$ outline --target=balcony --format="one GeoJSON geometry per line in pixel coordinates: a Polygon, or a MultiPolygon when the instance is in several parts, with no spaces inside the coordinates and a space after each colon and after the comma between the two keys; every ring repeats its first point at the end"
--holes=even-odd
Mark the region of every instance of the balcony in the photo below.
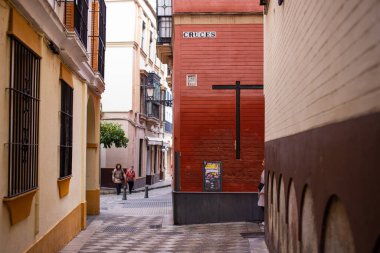
{"type": "Polygon", "coordinates": [[[172,26],[173,22],[172,17],[172,0],[157,0],[157,25],[158,31],[157,46],[157,54],[159,59],[165,64],[171,65],[172,53],[171,41],[172,37],[172,31],[173,27],[172,26]]]}
{"type": "Polygon", "coordinates": [[[160,104],[159,104],[152,102],[148,101],[147,104],[147,114],[148,118],[154,118],[160,121],[160,104]]]}
{"type": "Polygon", "coordinates": [[[104,0],[94,0],[92,10],[92,26],[93,28],[91,34],[91,62],[92,68],[100,74],[104,79],[104,71],[105,53],[106,31],[106,6],[104,0]]]}

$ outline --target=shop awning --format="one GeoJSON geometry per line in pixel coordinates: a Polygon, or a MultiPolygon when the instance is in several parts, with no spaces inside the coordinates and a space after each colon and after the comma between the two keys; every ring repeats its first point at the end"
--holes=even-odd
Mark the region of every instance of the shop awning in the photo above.
{"type": "Polygon", "coordinates": [[[152,145],[165,146],[169,146],[169,142],[168,141],[163,139],[164,138],[154,137],[145,137],[145,138],[147,141],[147,145],[151,145],[154,146],[152,145]]]}

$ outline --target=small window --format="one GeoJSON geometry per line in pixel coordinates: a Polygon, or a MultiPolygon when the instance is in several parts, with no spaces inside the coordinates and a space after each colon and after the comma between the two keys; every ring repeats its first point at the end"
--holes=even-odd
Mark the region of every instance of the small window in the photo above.
{"type": "Polygon", "coordinates": [[[150,59],[153,54],[153,32],[150,32],[150,36],[149,47],[149,57],[150,59]]]}
{"type": "Polygon", "coordinates": [[[61,79],[61,109],[60,113],[61,117],[60,152],[60,178],[63,178],[72,175],[72,153],[73,119],[73,89],[65,82],[61,79]]]}
{"type": "Polygon", "coordinates": [[[141,40],[141,44],[140,46],[143,50],[144,48],[144,43],[145,35],[146,25],[144,21],[142,23],[142,29],[141,40]]]}
{"type": "Polygon", "coordinates": [[[140,80],[140,113],[142,114],[146,114],[146,88],[145,90],[146,84],[146,80],[145,76],[141,75],[140,80]]]}

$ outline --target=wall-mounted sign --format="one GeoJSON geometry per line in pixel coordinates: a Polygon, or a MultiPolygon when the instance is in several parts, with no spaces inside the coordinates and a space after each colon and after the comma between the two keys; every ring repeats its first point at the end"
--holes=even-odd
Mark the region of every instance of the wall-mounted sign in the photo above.
{"type": "Polygon", "coordinates": [[[214,31],[207,31],[193,32],[185,31],[187,32],[183,32],[183,38],[215,38],[216,36],[216,32],[214,31]]]}
{"type": "Polygon", "coordinates": [[[197,74],[187,74],[186,77],[186,85],[189,86],[197,86],[197,74]]]}
{"type": "Polygon", "coordinates": [[[207,192],[221,192],[222,190],[222,162],[220,161],[214,161],[212,162],[204,161],[204,167],[203,165],[204,175],[204,191],[207,192]]]}

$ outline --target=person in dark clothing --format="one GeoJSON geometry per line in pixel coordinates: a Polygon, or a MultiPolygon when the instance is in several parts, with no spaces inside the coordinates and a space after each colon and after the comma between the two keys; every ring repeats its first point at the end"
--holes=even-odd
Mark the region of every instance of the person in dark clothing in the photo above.
{"type": "Polygon", "coordinates": [[[135,176],[134,168],[132,165],[131,168],[127,171],[126,176],[126,180],[128,184],[129,194],[133,193],[132,192],[132,190],[134,186],[135,176]]]}
{"type": "Polygon", "coordinates": [[[121,192],[121,189],[124,182],[125,174],[122,168],[121,164],[116,164],[116,168],[113,170],[112,177],[112,181],[116,184],[116,188],[117,194],[118,196],[121,192]]]}

